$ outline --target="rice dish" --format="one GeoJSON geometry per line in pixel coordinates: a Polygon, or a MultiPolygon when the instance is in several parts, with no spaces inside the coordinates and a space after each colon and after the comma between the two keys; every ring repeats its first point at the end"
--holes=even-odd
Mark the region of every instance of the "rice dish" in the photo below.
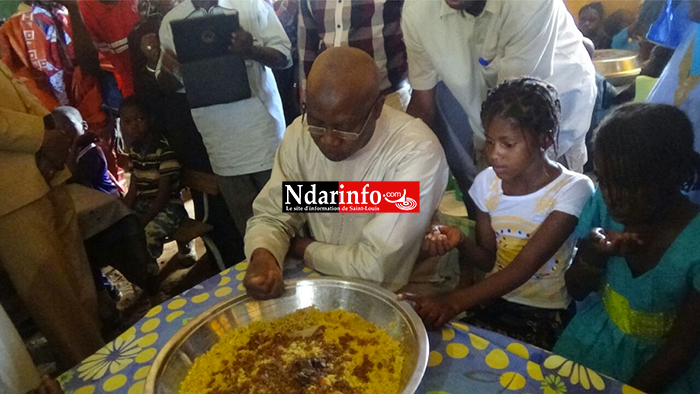
{"type": "Polygon", "coordinates": [[[259,321],[224,333],[218,342],[208,352],[196,359],[180,386],[179,394],[261,394],[265,393],[284,394],[323,394],[327,393],[352,394],[397,394],[400,389],[400,379],[404,361],[401,344],[376,325],[365,320],[357,314],[341,310],[322,312],[312,307],[297,311],[279,319],[267,322],[259,321]]]}

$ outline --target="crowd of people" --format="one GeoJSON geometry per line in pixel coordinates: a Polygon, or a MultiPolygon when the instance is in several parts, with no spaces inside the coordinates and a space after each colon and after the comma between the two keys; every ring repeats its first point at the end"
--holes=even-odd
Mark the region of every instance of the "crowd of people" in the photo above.
{"type": "MultiPolygon", "coordinates": [[[[192,192],[196,218],[208,217],[213,239],[228,267],[246,259],[249,263],[243,283],[249,295],[259,299],[278,298],[284,290],[284,264],[295,259],[322,274],[370,280],[411,302],[428,328],[439,328],[454,318],[552,351],[649,393],[700,393],[700,263],[695,245],[700,236],[698,193],[700,166],[697,105],[700,58],[695,48],[700,18],[700,0],[644,1],[636,18],[620,11],[607,16],[602,2],[581,7],[577,25],[562,0],[278,0],[88,0],[68,1],[28,0],[0,28],[0,246],[0,262],[35,323],[69,368],[105,344],[104,328],[111,324],[100,311],[109,289],[99,269],[109,263],[158,303],[160,255],[187,215],[181,195],[183,169],[214,173],[221,196],[192,192]],[[245,63],[251,98],[206,105],[190,105],[196,81],[182,77],[185,66],[177,51],[172,22],[228,14],[236,10],[239,24],[228,42],[229,55],[245,63]],[[323,182],[420,181],[420,213],[287,212],[283,208],[283,182],[323,182]],[[618,92],[593,68],[592,51],[610,48],[638,51],[644,63],[643,74],[660,78],[644,103],[629,104],[635,91],[618,92]],[[67,183],[77,184],[122,201],[127,213],[104,230],[83,240],[67,183]],[[472,234],[444,224],[438,212],[451,172],[475,226],[472,234]],[[681,31],[680,39],[652,40],[654,30],[681,31]]],[[[29,379],[11,378],[4,386],[60,393],[55,381],[33,374],[29,379]]],[[[177,245],[182,259],[195,263],[192,244],[177,245]]],[[[0,361],[9,352],[0,339],[0,361]]],[[[6,327],[7,316],[0,310],[0,325],[6,327]]]]}

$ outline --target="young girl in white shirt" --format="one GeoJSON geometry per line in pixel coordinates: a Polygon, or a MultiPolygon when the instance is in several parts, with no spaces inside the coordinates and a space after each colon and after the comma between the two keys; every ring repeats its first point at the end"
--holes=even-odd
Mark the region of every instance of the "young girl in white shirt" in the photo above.
{"type": "Polygon", "coordinates": [[[456,247],[460,251],[461,260],[486,273],[485,279],[471,286],[462,286],[445,295],[437,297],[422,297],[403,293],[402,298],[414,301],[416,309],[428,327],[440,327],[462,311],[467,311],[466,322],[545,348],[550,349],[574,312],[565,285],[564,273],[570,264],[574,248],[573,232],[582,208],[592,194],[593,184],[586,176],[572,172],[548,158],[546,151],[557,142],[559,127],[560,105],[555,88],[546,82],[530,77],[507,81],[492,90],[482,106],[481,118],[486,134],[485,154],[491,165],[477,176],[469,192],[478,210],[476,218],[476,242],[471,241],[457,227],[437,226],[426,238],[423,246],[429,255],[441,255],[456,247]]]}

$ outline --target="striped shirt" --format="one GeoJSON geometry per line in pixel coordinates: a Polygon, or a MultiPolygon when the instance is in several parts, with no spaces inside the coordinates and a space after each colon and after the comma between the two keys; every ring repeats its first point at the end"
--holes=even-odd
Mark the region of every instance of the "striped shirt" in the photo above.
{"type": "Polygon", "coordinates": [[[403,0],[299,0],[301,12],[298,30],[298,43],[301,66],[300,73],[301,86],[305,89],[305,80],[316,57],[326,48],[346,45],[360,49],[372,56],[380,70],[382,80],[381,89],[388,91],[398,90],[408,77],[407,55],[400,23],[403,0]]]}
{"type": "Polygon", "coordinates": [[[165,137],[161,137],[157,144],[143,150],[139,150],[132,148],[129,149],[129,155],[132,165],[132,182],[137,182],[137,198],[155,198],[159,187],[159,181],[161,177],[171,176],[171,201],[178,200],[181,204],[180,191],[180,165],[174,152],[165,137]]]}

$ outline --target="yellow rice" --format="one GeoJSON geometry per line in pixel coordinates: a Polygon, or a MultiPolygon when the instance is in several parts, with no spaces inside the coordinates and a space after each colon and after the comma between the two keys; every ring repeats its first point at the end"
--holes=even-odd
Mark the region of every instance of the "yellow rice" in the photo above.
{"type": "Polygon", "coordinates": [[[221,394],[304,393],[313,394],[330,393],[397,394],[400,388],[400,379],[403,361],[401,344],[389,336],[385,331],[356,314],[341,310],[322,312],[310,307],[270,322],[257,321],[223,334],[218,342],[205,354],[197,358],[180,386],[179,394],[221,394]]]}

